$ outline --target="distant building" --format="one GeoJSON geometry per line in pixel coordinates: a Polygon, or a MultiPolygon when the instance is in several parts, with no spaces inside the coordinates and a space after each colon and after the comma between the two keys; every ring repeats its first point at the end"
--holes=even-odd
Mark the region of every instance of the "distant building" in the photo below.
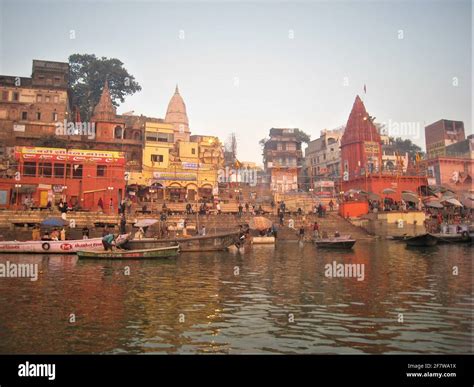
{"type": "Polygon", "coordinates": [[[303,156],[301,147],[302,143],[298,139],[295,133],[296,129],[278,128],[272,128],[270,131],[270,138],[265,142],[263,151],[264,165],[265,172],[270,183],[271,189],[277,192],[286,192],[298,189],[298,176],[302,166],[303,156]]]}
{"type": "Polygon", "coordinates": [[[431,159],[440,156],[446,156],[446,147],[456,143],[465,140],[464,122],[460,121],[442,119],[425,127],[425,136],[427,155],[427,159],[431,159]]]}
{"type": "Polygon", "coordinates": [[[327,187],[332,185],[329,183],[324,184],[320,182],[335,182],[340,178],[341,160],[340,147],[340,143],[344,130],[343,126],[333,130],[323,130],[319,138],[310,142],[305,150],[305,161],[306,175],[308,178],[308,188],[313,190],[322,186],[322,184],[327,187]]]}
{"type": "Polygon", "coordinates": [[[68,88],[69,74],[69,63],[38,60],[33,60],[32,73],[31,77],[10,76],[0,75],[0,144],[5,147],[24,146],[31,146],[36,145],[36,141],[46,136],[55,134],[55,123],[69,119],[70,109],[70,92],[68,88]]]}

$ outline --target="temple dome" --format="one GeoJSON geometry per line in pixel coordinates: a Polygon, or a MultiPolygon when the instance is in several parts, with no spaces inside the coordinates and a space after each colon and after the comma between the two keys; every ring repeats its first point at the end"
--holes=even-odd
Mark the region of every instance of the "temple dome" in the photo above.
{"type": "Polygon", "coordinates": [[[178,86],[176,86],[175,92],[170,101],[167,110],[165,118],[165,122],[169,123],[174,125],[175,132],[189,132],[189,123],[186,110],[186,106],[182,97],[179,92],[178,86]]]}

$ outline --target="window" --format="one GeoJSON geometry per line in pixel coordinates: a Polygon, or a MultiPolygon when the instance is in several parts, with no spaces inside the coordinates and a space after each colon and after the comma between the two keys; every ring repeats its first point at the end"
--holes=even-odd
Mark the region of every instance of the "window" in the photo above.
{"type": "Polygon", "coordinates": [[[96,176],[99,177],[104,177],[106,176],[106,172],[107,166],[105,165],[97,165],[97,172],[96,176]]]}
{"type": "Polygon", "coordinates": [[[23,166],[23,175],[26,176],[31,176],[35,177],[36,175],[36,162],[25,162],[23,166]]]}
{"type": "Polygon", "coordinates": [[[65,170],[64,171],[65,165],[63,164],[54,164],[54,177],[57,178],[63,178],[65,170]]]}
{"type": "Polygon", "coordinates": [[[41,120],[41,112],[36,112],[36,120],[41,120]]]}
{"type": "Polygon", "coordinates": [[[65,175],[67,175],[64,177],[69,178],[71,177],[71,164],[67,164],[66,167],[66,171],[65,175]]]}
{"type": "Polygon", "coordinates": [[[13,95],[13,101],[19,101],[19,94],[18,92],[14,92],[13,95]]]}
{"type": "Polygon", "coordinates": [[[197,149],[193,148],[192,147],[191,152],[193,155],[196,154],[196,150],[197,149]]]}
{"type": "Polygon", "coordinates": [[[42,95],[40,94],[39,93],[36,97],[36,101],[37,103],[41,103],[42,101],[42,95]]]}
{"type": "Polygon", "coordinates": [[[54,95],[53,97],[53,101],[54,103],[58,103],[59,102],[59,98],[58,95],[54,95]]]}
{"type": "Polygon", "coordinates": [[[160,162],[160,163],[164,161],[163,155],[153,155],[155,154],[151,155],[151,161],[154,162],[160,162]]]}
{"type": "Polygon", "coordinates": [[[23,120],[27,120],[28,118],[28,113],[25,111],[24,110],[21,114],[21,119],[23,120]]]}
{"type": "Polygon", "coordinates": [[[58,114],[55,112],[53,112],[52,115],[52,121],[57,121],[58,119],[58,114]]]}
{"type": "Polygon", "coordinates": [[[122,134],[123,132],[121,127],[120,126],[116,126],[114,130],[114,138],[117,139],[122,139],[122,134]]]}
{"type": "Polygon", "coordinates": [[[7,101],[9,97],[9,92],[7,91],[2,91],[2,100],[7,101]]]}
{"type": "Polygon", "coordinates": [[[44,177],[51,178],[52,176],[52,164],[50,163],[40,163],[39,168],[39,175],[40,177],[44,177]]]}
{"type": "Polygon", "coordinates": [[[46,96],[45,97],[45,102],[48,103],[50,102],[50,96],[48,95],[46,96]]]}
{"type": "Polygon", "coordinates": [[[74,164],[73,167],[73,171],[72,176],[74,179],[78,179],[82,178],[83,174],[83,165],[79,164],[74,164]]]}

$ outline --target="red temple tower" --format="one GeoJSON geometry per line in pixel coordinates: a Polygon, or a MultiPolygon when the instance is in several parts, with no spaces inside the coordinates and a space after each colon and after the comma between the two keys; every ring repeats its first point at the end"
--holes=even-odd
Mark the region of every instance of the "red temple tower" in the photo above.
{"type": "Polygon", "coordinates": [[[380,135],[367,112],[363,103],[359,96],[356,96],[344,133],[341,139],[341,158],[342,176],[345,176],[345,180],[351,180],[360,176],[364,176],[379,172],[382,164],[382,148],[380,135]]]}

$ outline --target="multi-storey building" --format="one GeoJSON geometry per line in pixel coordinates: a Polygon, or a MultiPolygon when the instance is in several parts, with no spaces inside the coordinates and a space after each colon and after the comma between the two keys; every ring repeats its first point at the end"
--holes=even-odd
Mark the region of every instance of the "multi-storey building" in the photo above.
{"type": "Polygon", "coordinates": [[[460,121],[442,119],[425,127],[425,137],[427,154],[427,158],[430,159],[440,156],[446,156],[446,147],[457,142],[465,140],[464,122],[460,121]]]}
{"type": "Polygon", "coordinates": [[[301,142],[296,135],[296,129],[282,128],[271,128],[269,139],[265,141],[263,152],[264,168],[272,190],[279,192],[286,192],[298,189],[298,178],[302,165],[303,156],[302,151],[301,142]]]}
{"type": "Polygon", "coordinates": [[[32,77],[8,76],[0,75],[0,144],[5,147],[22,146],[33,146],[39,140],[48,135],[55,135],[56,123],[69,119],[70,109],[70,92],[68,88],[69,67],[68,63],[37,60],[33,60],[32,77]]]}
{"type": "Polygon", "coordinates": [[[339,179],[340,175],[340,141],[344,131],[344,126],[333,130],[322,130],[320,137],[310,142],[305,150],[305,162],[306,174],[308,178],[308,189],[334,187],[333,183],[339,179]],[[321,182],[325,182],[323,185],[321,182]]]}

